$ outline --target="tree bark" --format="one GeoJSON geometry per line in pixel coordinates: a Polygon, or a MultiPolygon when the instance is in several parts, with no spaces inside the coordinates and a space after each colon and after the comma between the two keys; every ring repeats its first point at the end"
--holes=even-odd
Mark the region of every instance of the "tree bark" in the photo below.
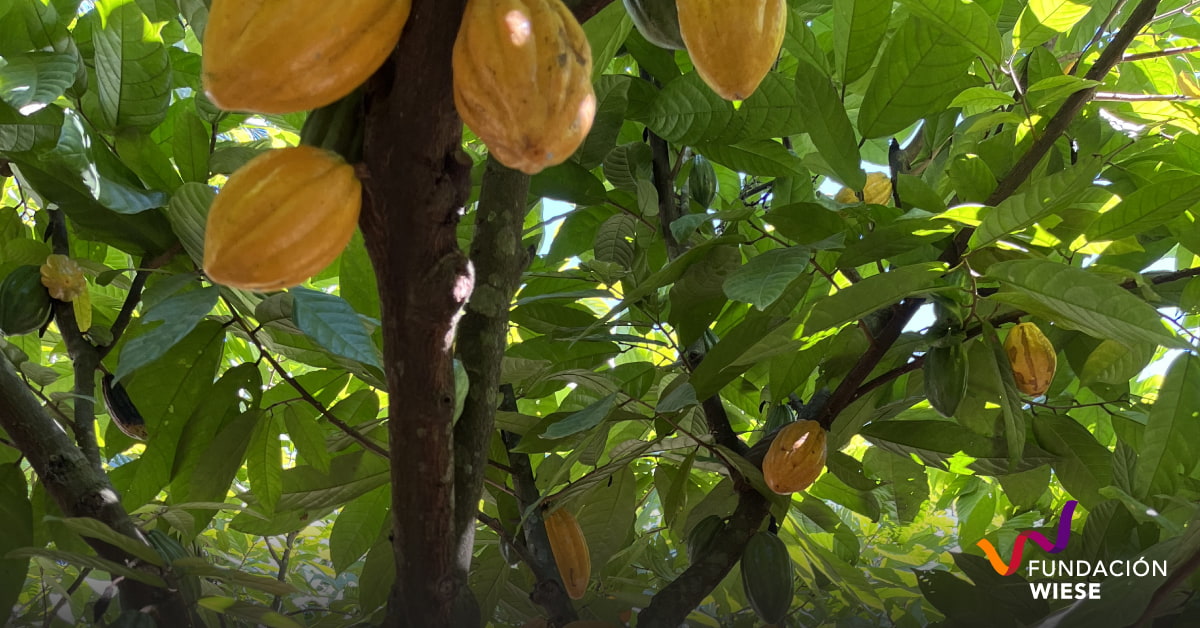
{"type": "Polygon", "coordinates": [[[452,414],[454,403],[451,344],[458,313],[470,294],[472,281],[469,264],[457,245],[456,225],[468,193],[470,163],[461,150],[461,124],[452,97],[451,54],[465,0],[415,0],[406,29],[390,61],[368,85],[365,142],[365,201],[360,223],[368,252],[378,278],[390,419],[388,424],[392,489],[392,538],[396,569],[386,625],[431,627],[452,626],[453,605],[459,585],[454,575],[452,414]]]}
{"type": "MultiPolygon", "coordinates": [[[[93,465],[62,429],[49,415],[30,391],[7,359],[0,359],[0,426],[28,460],[52,498],[66,516],[94,518],[104,523],[117,532],[145,543],[145,539],[121,505],[120,500],[105,474],[93,465]]],[[[119,585],[122,608],[135,610],[151,607],[160,624],[166,626],[191,626],[191,620],[187,609],[178,593],[145,584],[126,578],[119,585]]],[[[122,564],[136,563],[136,559],[118,548],[92,538],[84,538],[86,542],[103,558],[122,564]]],[[[165,575],[158,568],[142,563],[136,567],[161,576],[165,575]]]]}

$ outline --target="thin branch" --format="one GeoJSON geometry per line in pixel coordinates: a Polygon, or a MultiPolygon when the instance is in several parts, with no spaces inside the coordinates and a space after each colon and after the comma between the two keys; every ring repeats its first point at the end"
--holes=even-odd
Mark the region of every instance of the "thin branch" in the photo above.
{"type": "Polygon", "coordinates": [[[1080,50],[1079,57],[1071,66],[1068,74],[1072,75],[1076,75],[1081,64],[1079,63],[1091,48],[1100,42],[1100,41],[1107,32],[1113,21],[1127,3],[1127,0],[1118,0],[1097,30],[1092,39],[1080,50]]]}
{"type": "Polygon", "coordinates": [[[150,274],[150,270],[140,269],[135,274],[124,302],[111,328],[112,341],[107,345],[97,349],[102,360],[116,345],[131,321],[134,311],[141,299],[141,293],[150,274]]]}
{"type": "Polygon", "coordinates": [[[1139,94],[1108,92],[1096,92],[1092,101],[1121,102],[1174,102],[1200,100],[1200,96],[1196,96],[1181,94],[1139,94]]]}
{"type": "Polygon", "coordinates": [[[1183,54],[1187,54],[1195,52],[1200,52],[1200,45],[1193,45],[1184,47],[1168,48],[1154,51],[1124,55],[1120,61],[1121,63],[1132,62],[1142,60],[1183,54]]]}
{"type": "MultiPolygon", "coordinates": [[[[296,539],[299,531],[292,531],[286,535],[282,553],[276,560],[278,567],[276,579],[280,582],[286,583],[289,566],[294,545],[296,539]]],[[[277,612],[281,610],[282,606],[282,596],[275,595],[271,604],[271,608],[277,612]]],[[[268,549],[270,549],[270,543],[268,538],[267,543],[268,549]]],[[[272,556],[275,557],[275,553],[271,551],[272,556]]]]}
{"type": "Polygon", "coordinates": [[[252,342],[259,350],[261,356],[266,359],[276,373],[298,393],[302,399],[318,411],[329,422],[361,445],[367,450],[386,459],[388,455],[387,450],[374,441],[369,439],[349,425],[334,415],[314,396],[289,374],[267,349],[262,344],[258,338],[256,328],[251,328],[239,314],[228,300],[222,297],[234,318],[247,334],[252,342]]]}

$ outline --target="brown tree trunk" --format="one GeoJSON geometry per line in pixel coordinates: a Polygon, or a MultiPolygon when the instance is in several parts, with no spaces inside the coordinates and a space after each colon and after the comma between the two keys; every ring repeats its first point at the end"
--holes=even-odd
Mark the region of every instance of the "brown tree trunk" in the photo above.
{"type": "Polygon", "coordinates": [[[369,84],[364,151],[366,195],[361,225],[379,284],[389,409],[393,531],[396,572],[386,626],[450,627],[452,608],[459,584],[454,577],[452,416],[454,405],[451,344],[457,315],[470,294],[472,282],[467,260],[457,246],[456,224],[469,190],[469,161],[461,151],[461,124],[452,99],[451,51],[465,2],[461,0],[415,0],[409,21],[390,62],[369,84]]]}

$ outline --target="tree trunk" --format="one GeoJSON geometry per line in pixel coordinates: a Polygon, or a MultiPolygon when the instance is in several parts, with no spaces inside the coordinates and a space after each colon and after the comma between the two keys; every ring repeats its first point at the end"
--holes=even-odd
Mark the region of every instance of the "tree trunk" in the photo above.
{"type": "Polygon", "coordinates": [[[461,151],[461,124],[452,99],[451,52],[465,2],[461,0],[415,0],[409,21],[390,62],[368,85],[364,154],[366,191],[361,227],[378,278],[388,391],[394,549],[397,569],[386,626],[450,627],[453,604],[459,585],[454,576],[452,415],[454,400],[451,347],[457,315],[472,290],[470,267],[457,244],[456,226],[469,190],[470,162],[461,151]]]}

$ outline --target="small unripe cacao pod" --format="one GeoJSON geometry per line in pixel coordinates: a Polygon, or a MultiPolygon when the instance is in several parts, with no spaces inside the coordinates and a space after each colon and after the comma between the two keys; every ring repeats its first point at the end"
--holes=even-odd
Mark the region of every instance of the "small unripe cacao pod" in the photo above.
{"type": "Polygon", "coordinates": [[[687,549],[689,558],[693,563],[713,548],[716,540],[725,527],[725,521],[718,515],[709,515],[697,523],[687,535],[687,549]]]}
{"type": "Polygon", "coordinates": [[[932,407],[943,416],[951,418],[964,397],[967,388],[968,362],[961,342],[954,342],[941,346],[934,346],[926,353],[923,367],[924,381],[927,396],[932,407]]]}
{"type": "Polygon", "coordinates": [[[590,576],[591,566],[589,550],[585,538],[576,518],[567,510],[560,508],[544,515],[544,523],[554,557],[568,595],[572,599],[581,599],[584,595],[590,576]]]}
{"type": "Polygon", "coordinates": [[[624,0],[625,6],[635,26],[645,39],[651,43],[662,48],[677,50],[686,48],[680,33],[678,15],[675,0],[624,0]]]}
{"type": "Polygon", "coordinates": [[[782,621],[790,607],[793,595],[793,566],[785,544],[776,535],[763,531],[759,531],[751,537],[745,548],[741,561],[741,573],[744,591],[754,611],[763,622],[770,624],[776,624],[782,621]]]}
{"type": "Polygon", "coordinates": [[[590,130],[595,113],[596,101],[591,82],[592,64],[590,45],[580,24],[560,0],[468,0],[453,51],[454,97],[458,112],[467,126],[487,145],[489,152],[505,165],[531,175],[564,161],[573,154],[590,130]]]}
{"type": "Polygon", "coordinates": [[[346,95],[370,77],[394,49],[409,16],[412,0],[298,0],[287,2],[260,0],[213,0],[205,32],[202,75],[205,92],[212,102],[223,109],[271,113],[287,113],[323,107],[346,95]]]}
{"type": "Polygon", "coordinates": [[[785,34],[788,8],[786,0],[676,0],[681,35],[698,74],[713,91],[724,99],[732,101],[746,99],[755,91],[777,59],[785,34]]]}
{"type": "Polygon", "coordinates": [[[711,162],[702,156],[698,155],[693,159],[692,169],[688,178],[688,186],[691,199],[706,209],[710,207],[717,193],[718,185],[715,170],[711,162]]]}
{"type": "Polygon", "coordinates": [[[35,331],[47,323],[52,313],[52,304],[50,295],[41,281],[40,267],[33,265],[25,265],[15,269],[0,282],[0,332],[7,336],[21,335],[35,331]]]}
{"type": "Polygon", "coordinates": [[[44,264],[40,267],[41,282],[47,289],[51,297],[64,302],[70,302],[87,290],[86,280],[82,269],[77,262],[64,255],[53,254],[48,256],[44,264]]]}
{"type": "Polygon", "coordinates": [[[788,494],[804,490],[817,479],[825,465],[826,457],[826,433],[818,422],[809,420],[798,420],[780,430],[773,440],[764,458],[762,468],[767,486],[773,491],[779,494],[788,494]]]}
{"type": "Polygon", "coordinates": [[[1046,393],[1055,374],[1057,361],[1056,352],[1052,344],[1034,323],[1025,322],[1014,326],[1005,340],[1004,347],[1009,360],[1017,387],[1024,394],[1036,397],[1046,393]]]}
{"type": "Polygon", "coordinates": [[[306,146],[269,151],[257,156],[234,173],[217,196],[208,215],[205,236],[204,271],[212,281],[236,288],[259,291],[277,290],[297,285],[318,273],[335,260],[348,243],[357,225],[361,201],[361,185],[352,167],[333,152],[306,146]]]}

